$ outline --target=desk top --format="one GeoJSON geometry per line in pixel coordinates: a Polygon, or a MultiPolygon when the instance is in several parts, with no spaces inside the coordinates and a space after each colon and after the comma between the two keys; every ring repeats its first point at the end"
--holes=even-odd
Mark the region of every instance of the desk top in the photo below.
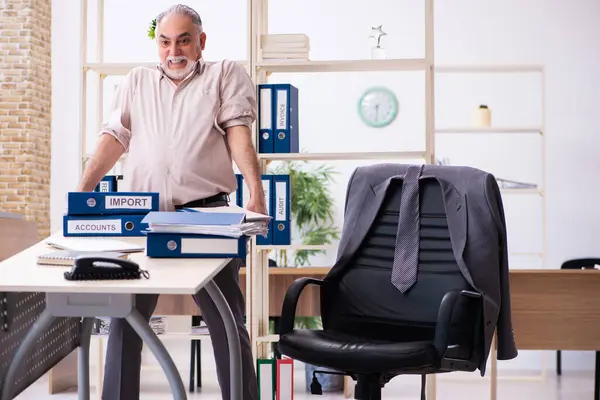
{"type": "MultiPolygon", "coordinates": [[[[129,280],[69,281],[64,278],[64,272],[70,270],[71,266],[37,265],[37,256],[46,253],[57,250],[47,244],[45,239],[0,263],[0,291],[11,292],[98,293],[126,293],[139,294],[143,293],[158,294],[194,294],[209,281],[228,263],[230,259],[194,259],[172,258],[148,258],[144,252],[133,253],[129,255],[129,259],[139,264],[140,268],[148,271],[150,275],[149,279],[129,280]]],[[[145,237],[119,237],[114,239],[130,242],[138,245],[145,246],[145,237]]]]}

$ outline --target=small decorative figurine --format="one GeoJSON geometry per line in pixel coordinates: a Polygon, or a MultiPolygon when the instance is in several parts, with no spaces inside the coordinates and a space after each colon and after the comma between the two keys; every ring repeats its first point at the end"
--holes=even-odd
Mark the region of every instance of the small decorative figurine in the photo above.
{"type": "Polygon", "coordinates": [[[371,27],[372,32],[369,38],[374,38],[376,41],[376,46],[371,48],[371,59],[386,59],[385,50],[381,45],[381,36],[388,35],[382,29],[382,25],[380,25],[376,27],[371,27]]]}

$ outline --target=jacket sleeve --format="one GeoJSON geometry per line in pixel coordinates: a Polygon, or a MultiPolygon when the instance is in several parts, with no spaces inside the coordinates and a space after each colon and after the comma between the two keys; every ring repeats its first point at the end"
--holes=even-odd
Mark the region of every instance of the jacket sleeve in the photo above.
{"type": "Polygon", "coordinates": [[[232,61],[224,61],[220,89],[220,93],[221,105],[218,111],[215,123],[223,135],[226,129],[233,126],[242,125],[246,126],[250,128],[257,116],[257,102],[255,86],[245,68],[237,63],[232,61]]]}
{"type": "Polygon", "coordinates": [[[506,222],[500,190],[495,177],[491,174],[487,174],[486,181],[486,198],[490,211],[494,218],[499,234],[498,238],[499,242],[500,271],[499,272],[501,301],[497,325],[497,360],[509,360],[517,357],[518,352],[516,347],[511,316],[510,282],[508,256],[508,248],[506,222]]]}
{"type": "Polygon", "coordinates": [[[131,138],[131,121],[130,117],[131,107],[137,84],[136,69],[132,69],[124,78],[115,92],[108,119],[102,123],[99,135],[108,134],[114,136],[123,146],[126,152],[128,152],[131,138]]]}

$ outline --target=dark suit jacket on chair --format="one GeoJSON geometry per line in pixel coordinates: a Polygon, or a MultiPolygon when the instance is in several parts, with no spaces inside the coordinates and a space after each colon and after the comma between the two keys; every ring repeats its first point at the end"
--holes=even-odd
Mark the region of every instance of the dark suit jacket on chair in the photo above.
{"type": "MultiPolygon", "coordinates": [[[[470,167],[425,165],[420,178],[436,178],[442,187],[453,252],[461,272],[470,285],[484,297],[483,317],[485,321],[483,336],[484,355],[478,369],[484,374],[493,336],[496,329],[498,334],[498,360],[507,360],[515,358],[517,354],[511,320],[511,313],[506,228],[502,201],[497,181],[492,174],[470,167]]],[[[361,244],[380,208],[391,180],[396,177],[403,178],[409,165],[393,164],[379,164],[371,166],[357,168],[350,178],[346,199],[344,225],[336,262],[324,280],[336,279],[344,270],[361,244]]]]}

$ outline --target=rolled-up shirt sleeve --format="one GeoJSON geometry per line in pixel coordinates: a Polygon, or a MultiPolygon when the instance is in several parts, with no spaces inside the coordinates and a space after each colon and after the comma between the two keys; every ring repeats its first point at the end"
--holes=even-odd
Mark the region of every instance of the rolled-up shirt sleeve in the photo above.
{"type": "Polygon", "coordinates": [[[131,70],[125,77],[115,92],[108,119],[102,123],[99,135],[109,134],[115,137],[123,146],[127,154],[131,137],[131,126],[130,117],[131,105],[135,90],[135,70],[131,70]]]}
{"type": "Polygon", "coordinates": [[[217,125],[222,129],[226,129],[233,126],[240,125],[244,125],[250,127],[257,117],[257,104],[255,87],[249,75],[244,67],[233,61],[226,61],[223,65],[223,73],[220,88],[221,105],[218,112],[216,120],[217,125]]]}

